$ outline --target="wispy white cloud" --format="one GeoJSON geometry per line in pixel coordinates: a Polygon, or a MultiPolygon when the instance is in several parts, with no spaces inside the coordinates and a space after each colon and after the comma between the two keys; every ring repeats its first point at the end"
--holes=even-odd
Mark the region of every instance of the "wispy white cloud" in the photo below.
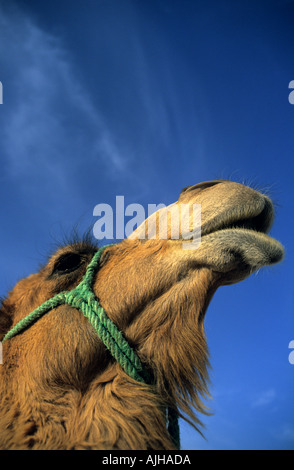
{"type": "Polygon", "coordinates": [[[286,421],[284,422],[278,423],[276,426],[271,428],[270,431],[271,436],[274,440],[273,448],[280,448],[281,445],[284,450],[286,449],[291,450],[294,448],[294,427],[292,422],[286,421]]]}
{"type": "Polygon", "coordinates": [[[104,123],[101,115],[92,102],[86,90],[77,78],[71,58],[60,40],[44,31],[27,16],[16,9],[0,9],[0,70],[5,102],[1,110],[1,139],[2,169],[11,177],[21,179],[36,175],[44,179],[54,178],[55,184],[66,184],[68,172],[74,167],[79,167],[85,158],[89,166],[102,164],[111,166],[112,170],[120,171],[124,168],[126,160],[116,144],[111,132],[104,123]]]}
{"type": "Polygon", "coordinates": [[[277,435],[278,439],[288,442],[292,442],[292,448],[294,444],[294,428],[293,424],[287,423],[286,423],[282,425],[280,431],[277,435]]]}
{"type": "Polygon", "coordinates": [[[255,408],[264,407],[272,404],[276,399],[277,395],[276,391],[273,388],[262,391],[257,397],[256,397],[252,404],[252,407],[255,408]]]}

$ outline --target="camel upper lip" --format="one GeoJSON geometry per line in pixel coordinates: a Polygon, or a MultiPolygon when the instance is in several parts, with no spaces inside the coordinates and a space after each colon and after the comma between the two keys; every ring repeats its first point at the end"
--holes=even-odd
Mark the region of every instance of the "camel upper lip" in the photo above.
{"type": "Polygon", "coordinates": [[[202,235],[207,235],[214,232],[227,229],[243,229],[252,230],[257,232],[268,233],[272,225],[274,217],[274,212],[273,205],[270,200],[266,197],[264,197],[264,203],[263,208],[256,209],[256,212],[250,210],[245,206],[238,211],[238,215],[229,212],[227,215],[220,220],[215,220],[212,226],[207,229],[202,231],[202,235]]]}

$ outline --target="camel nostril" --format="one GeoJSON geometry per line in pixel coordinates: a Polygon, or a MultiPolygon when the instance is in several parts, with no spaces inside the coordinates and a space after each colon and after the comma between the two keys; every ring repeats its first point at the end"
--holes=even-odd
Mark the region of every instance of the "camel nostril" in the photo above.
{"type": "Polygon", "coordinates": [[[197,189],[201,189],[201,190],[209,188],[223,182],[224,182],[228,181],[223,179],[217,179],[219,180],[214,180],[203,182],[197,184],[192,186],[188,186],[184,188],[181,192],[181,194],[190,191],[197,189]]]}

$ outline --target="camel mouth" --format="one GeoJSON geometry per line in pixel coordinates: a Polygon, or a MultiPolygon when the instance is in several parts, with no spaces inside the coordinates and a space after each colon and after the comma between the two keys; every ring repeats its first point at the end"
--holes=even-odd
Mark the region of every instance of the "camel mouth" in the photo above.
{"type": "Polygon", "coordinates": [[[274,210],[272,202],[265,195],[264,197],[249,201],[243,205],[238,205],[233,207],[213,220],[210,226],[206,226],[202,232],[201,237],[205,246],[210,248],[214,247],[215,253],[219,253],[219,258],[217,262],[215,257],[214,262],[219,264],[219,271],[226,272],[234,266],[236,261],[241,265],[250,272],[251,272],[263,266],[270,265],[280,262],[284,256],[284,249],[282,245],[268,234],[273,222],[274,216],[274,210]]]}
{"type": "Polygon", "coordinates": [[[209,231],[204,230],[201,235],[207,235],[218,231],[232,229],[239,229],[250,230],[266,234],[270,231],[274,218],[274,210],[272,202],[265,196],[263,200],[264,202],[263,207],[253,207],[245,205],[243,207],[239,207],[237,213],[229,212],[221,218],[224,220],[216,220],[214,225],[209,231]]]}

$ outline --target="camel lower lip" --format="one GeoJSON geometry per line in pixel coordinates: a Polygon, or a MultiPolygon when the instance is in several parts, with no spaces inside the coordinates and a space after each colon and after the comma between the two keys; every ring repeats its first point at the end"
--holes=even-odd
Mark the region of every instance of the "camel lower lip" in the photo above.
{"type": "MultiPolygon", "coordinates": [[[[256,254],[257,249],[261,255],[262,252],[264,256],[264,265],[269,264],[274,264],[281,261],[284,256],[284,248],[279,242],[264,232],[249,228],[231,227],[229,228],[221,229],[210,233],[207,237],[216,237],[222,239],[227,238],[227,233],[232,241],[231,248],[238,252],[243,253],[244,260],[248,256],[251,251],[256,254]]],[[[206,238],[206,236],[202,237],[206,238]]]]}

